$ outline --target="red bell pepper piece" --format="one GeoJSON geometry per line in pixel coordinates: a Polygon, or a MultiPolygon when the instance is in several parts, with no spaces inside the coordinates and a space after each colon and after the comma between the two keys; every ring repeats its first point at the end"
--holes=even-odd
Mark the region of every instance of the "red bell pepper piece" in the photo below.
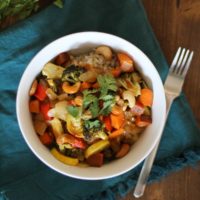
{"type": "Polygon", "coordinates": [[[103,119],[103,121],[105,125],[106,130],[111,132],[112,130],[112,128],[110,116],[105,116],[103,119]]]}
{"type": "Polygon", "coordinates": [[[86,144],[82,139],[78,138],[75,137],[69,134],[65,134],[65,135],[64,139],[63,137],[64,143],[68,143],[72,145],[72,147],[80,148],[81,149],[85,149],[86,148],[86,144]]]}
{"type": "Polygon", "coordinates": [[[51,120],[51,117],[48,116],[48,112],[50,109],[50,103],[42,103],[40,106],[40,111],[42,114],[45,120],[51,120]]]}
{"type": "Polygon", "coordinates": [[[47,94],[46,96],[46,91],[45,87],[41,84],[38,84],[37,87],[36,91],[34,95],[38,100],[42,101],[46,98],[47,94]]]}
{"type": "Polygon", "coordinates": [[[48,146],[52,144],[53,140],[53,136],[46,132],[44,134],[40,136],[40,139],[43,144],[48,146]]]}

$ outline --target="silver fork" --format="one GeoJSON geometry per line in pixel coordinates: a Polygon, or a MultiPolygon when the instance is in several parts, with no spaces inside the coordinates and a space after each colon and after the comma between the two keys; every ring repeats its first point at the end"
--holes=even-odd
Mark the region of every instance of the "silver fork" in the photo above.
{"type": "MultiPolygon", "coordinates": [[[[176,97],[177,98],[180,95],[185,78],[190,65],[193,57],[193,51],[187,50],[184,48],[179,47],[174,58],[172,63],[170,67],[169,73],[164,84],[165,93],[166,97],[166,110],[167,108],[166,116],[166,120],[167,122],[167,117],[171,107],[172,103],[176,97]]],[[[149,175],[151,171],[154,160],[157,152],[161,137],[160,138],[156,145],[152,151],[145,160],[141,171],[133,194],[137,199],[143,195],[147,182],[149,175]]]]}

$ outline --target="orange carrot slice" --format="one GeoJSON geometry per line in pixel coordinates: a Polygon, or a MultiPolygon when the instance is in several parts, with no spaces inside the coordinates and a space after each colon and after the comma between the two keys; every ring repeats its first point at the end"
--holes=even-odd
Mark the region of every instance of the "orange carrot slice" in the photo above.
{"type": "Polygon", "coordinates": [[[134,65],[133,61],[127,54],[123,53],[118,53],[117,56],[120,63],[120,67],[123,72],[131,72],[134,70],[133,63],[134,65]]]}
{"type": "Polygon", "coordinates": [[[118,115],[111,114],[111,124],[113,128],[117,129],[121,128],[124,123],[125,118],[123,113],[122,113],[118,115]]]}
{"type": "Polygon", "coordinates": [[[109,135],[109,139],[113,139],[123,134],[124,133],[124,129],[122,128],[119,129],[114,131],[110,134],[109,135]]]}
{"type": "Polygon", "coordinates": [[[139,97],[139,101],[145,106],[150,106],[151,108],[153,101],[153,94],[152,90],[147,88],[143,88],[141,91],[141,95],[139,97]]]}

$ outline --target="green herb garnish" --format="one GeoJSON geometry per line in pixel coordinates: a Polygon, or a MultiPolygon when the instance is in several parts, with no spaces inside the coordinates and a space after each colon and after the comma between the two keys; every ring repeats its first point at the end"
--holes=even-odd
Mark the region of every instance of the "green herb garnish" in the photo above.
{"type": "Polygon", "coordinates": [[[99,75],[97,78],[98,83],[100,87],[99,89],[91,90],[84,90],[83,93],[83,109],[89,109],[92,114],[93,118],[94,118],[100,115],[107,115],[111,112],[111,108],[112,106],[115,102],[115,92],[117,91],[117,87],[116,82],[113,76],[111,75],[99,75]],[[100,110],[99,105],[99,101],[102,101],[103,105],[103,106],[100,110]]]}
{"type": "Polygon", "coordinates": [[[99,100],[100,98],[103,102],[103,108],[101,109],[99,114],[107,115],[111,112],[111,108],[112,106],[115,102],[115,97],[114,95],[117,90],[117,88],[116,81],[112,75],[102,75],[98,76],[97,80],[100,86],[100,95],[99,100]]]}
{"type": "Polygon", "coordinates": [[[116,81],[112,75],[108,74],[106,75],[99,75],[97,78],[97,80],[100,86],[100,89],[101,95],[99,96],[103,97],[109,93],[111,91],[116,92],[117,90],[117,88],[116,81]]]}
{"type": "Polygon", "coordinates": [[[83,98],[83,108],[85,109],[89,109],[92,114],[92,115],[94,118],[98,116],[99,110],[99,104],[98,99],[93,93],[97,92],[97,90],[84,90],[83,93],[84,97],[83,98]]]}
{"type": "Polygon", "coordinates": [[[79,108],[75,106],[69,106],[68,105],[67,110],[71,116],[72,115],[73,117],[77,117],[79,113],[79,108]]]}

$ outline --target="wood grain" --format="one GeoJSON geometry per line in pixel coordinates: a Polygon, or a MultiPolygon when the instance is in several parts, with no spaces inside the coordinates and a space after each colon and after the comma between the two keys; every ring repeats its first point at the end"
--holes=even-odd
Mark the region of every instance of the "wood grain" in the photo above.
{"type": "MultiPolygon", "coordinates": [[[[195,52],[193,61],[186,79],[184,86],[184,91],[191,107],[198,124],[200,126],[200,51],[200,0],[195,0],[142,0],[145,8],[151,25],[169,64],[170,64],[176,51],[179,46],[189,48],[195,52]]],[[[146,189],[144,196],[139,199],[144,200],[200,200],[200,162],[196,168],[186,168],[178,172],[174,173],[163,179],[159,183],[150,184],[146,189]]],[[[132,195],[132,190],[125,198],[121,198],[121,200],[132,200],[136,199],[132,195]]]]}
{"type": "Polygon", "coordinates": [[[199,98],[200,90],[200,45],[199,43],[200,39],[200,0],[169,0],[171,1],[161,0],[153,0],[143,0],[144,5],[150,22],[158,40],[166,58],[170,64],[176,51],[179,46],[191,49],[195,52],[193,61],[186,79],[184,86],[184,91],[192,109],[195,117],[199,126],[200,126],[200,102],[199,98]]]}

